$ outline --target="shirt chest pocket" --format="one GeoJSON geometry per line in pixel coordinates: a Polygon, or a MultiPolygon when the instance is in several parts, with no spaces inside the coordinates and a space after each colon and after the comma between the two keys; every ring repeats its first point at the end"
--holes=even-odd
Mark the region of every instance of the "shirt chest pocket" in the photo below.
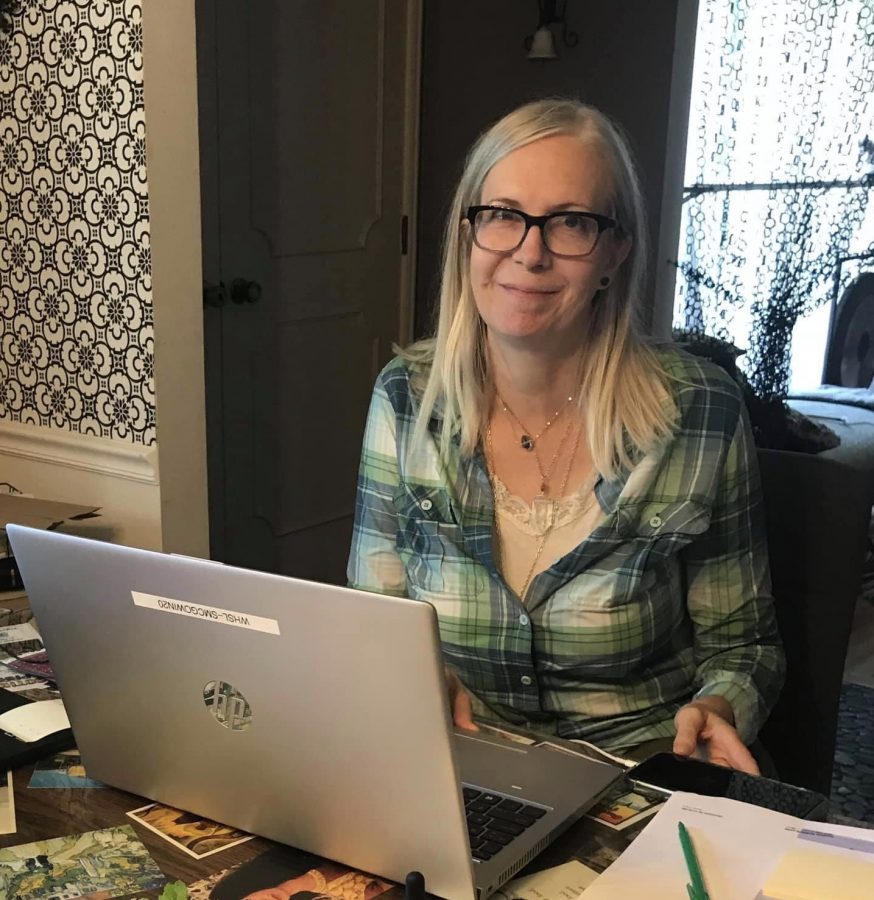
{"type": "Polygon", "coordinates": [[[675,555],[709,528],[712,509],[710,505],[691,500],[686,499],[668,503],[649,502],[633,510],[625,510],[621,527],[624,533],[633,538],[638,550],[662,559],[675,555]]]}
{"type": "Polygon", "coordinates": [[[462,528],[456,521],[445,491],[421,485],[403,483],[394,497],[398,516],[397,548],[404,562],[409,586],[414,594],[453,594],[457,599],[470,593],[475,566],[465,553],[462,528]]]}

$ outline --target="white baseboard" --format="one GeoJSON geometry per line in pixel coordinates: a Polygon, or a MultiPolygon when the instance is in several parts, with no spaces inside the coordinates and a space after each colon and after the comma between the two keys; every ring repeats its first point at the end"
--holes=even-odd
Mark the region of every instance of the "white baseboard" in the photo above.
{"type": "Polygon", "coordinates": [[[18,457],[64,467],[88,471],[148,484],[158,484],[157,454],[153,448],[110,439],[11,422],[2,421],[0,425],[0,455],[18,457]]]}
{"type": "Polygon", "coordinates": [[[25,493],[46,499],[101,506],[101,516],[75,526],[78,533],[97,536],[133,546],[162,549],[160,486],[156,448],[120,441],[0,420],[0,481],[8,482],[25,493]]]}

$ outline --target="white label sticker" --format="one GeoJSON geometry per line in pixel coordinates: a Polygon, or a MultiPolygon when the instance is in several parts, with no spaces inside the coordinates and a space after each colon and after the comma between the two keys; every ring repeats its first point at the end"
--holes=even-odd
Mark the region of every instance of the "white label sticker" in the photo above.
{"type": "Polygon", "coordinates": [[[135,605],[160,611],[172,613],[277,635],[281,634],[277,620],[210,606],[193,602],[173,599],[139,592],[131,591],[131,595],[135,605]]]}

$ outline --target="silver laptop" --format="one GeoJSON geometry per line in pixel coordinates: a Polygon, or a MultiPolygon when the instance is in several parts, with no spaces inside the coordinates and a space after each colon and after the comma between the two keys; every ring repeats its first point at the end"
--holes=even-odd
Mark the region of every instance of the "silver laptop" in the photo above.
{"type": "Polygon", "coordinates": [[[452,900],[487,897],[584,813],[618,775],[618,768],[546,748],[524,746],[484,735],[454,732],[448,707],[435,611],[427,603],[389,597],[10,525],[8,534],[89,775],[123,789],[402,883],[410,870],[424,873],[427,891],[452,900]]]}

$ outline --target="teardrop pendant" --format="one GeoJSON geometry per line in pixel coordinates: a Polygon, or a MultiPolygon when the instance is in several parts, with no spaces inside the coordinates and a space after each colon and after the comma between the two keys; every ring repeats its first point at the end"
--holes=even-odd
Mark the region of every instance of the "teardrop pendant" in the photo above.
{"type": "Polygon", "coordinates": [[[533,450],[534,446],[534,441],[528,434],[523,434],[520,439],[520,443],[523,449],[527,451],[533,450]]]}

